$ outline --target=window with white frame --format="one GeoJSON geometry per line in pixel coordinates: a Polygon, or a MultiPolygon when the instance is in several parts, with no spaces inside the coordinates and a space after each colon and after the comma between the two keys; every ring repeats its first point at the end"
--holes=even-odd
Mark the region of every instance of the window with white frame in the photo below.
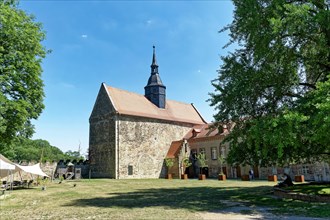
{"type": "Polygon", "coordinates": [[[302,168],[302,173],[305,175],[309,173],[309,166],[307,165],[303,165],[302,168]]]}
{"type": "Polygon", "coordinates": [[[223,157],[225,157],[225,146],[221,145],[220,144],[219,149],[220,155],[223,157]]]}
{"type": "Polygon", "coordinates": [[[213,160],[217,160],[217,148],[216,147],[212,147],[211,150],[211,159],[213,160]]]}

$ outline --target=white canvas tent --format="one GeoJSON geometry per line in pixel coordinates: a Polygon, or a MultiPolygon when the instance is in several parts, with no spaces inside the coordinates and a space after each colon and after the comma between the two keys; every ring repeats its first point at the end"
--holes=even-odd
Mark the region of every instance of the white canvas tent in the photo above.
{"type": "MultiPolygon", "coordinates": [[[[6,178],[8,180],[5,182],[13,182],[13,173],[17,172],[16,171],[16,166],[9,160],[1,154],[0,155],[0,179],[2,179],[6,178]]],[[[1,181],[1,187],[7,188],[7,185],[5,184],[3,185],[1,181]]],[[[10,185],[10,188],[12,188],[12,185],[10,185]]]]}
{"type": "Polygon", "coordinates": [[[50,177],[42,171],[40,167],[40,163],[37,163],[37,164],[29,166],[23,166],[16,164],[15,165],[17,170],[18,167],[18,169],[26,172],[32,174],[41,176],[50,177]]]}
{"type": "Polygon", "coordinates": [[[0,179],[1,179],[8,176],[14,172],[15,172],[15,167],[16,169],[15,165],[11,164],[7,162],[3,159],[1,153],[0,156],[0,179]]]}
{"type": "Polygon", "coordinates": [[[30,166],[24,166],[16,164],[12,162],[5,157],[1,154],[0,153],[0,157],[1,165],[0,163],[1,170],[0,168],[1,174],[1,178],[8,176],[12,173],[23,171],[28,173],[31,174],[48,177],[48,175],[43,172],[40,167],[40,163],[30,166]]]}

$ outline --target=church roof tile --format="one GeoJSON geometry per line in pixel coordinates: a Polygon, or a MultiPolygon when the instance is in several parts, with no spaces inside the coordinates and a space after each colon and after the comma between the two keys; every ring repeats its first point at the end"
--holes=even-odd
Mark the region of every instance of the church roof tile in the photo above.
{"type": "Polygon", "coordinates": [[[124,90],[115,88],[104,84],[110,98],[113,103],[115,110],[120,114],[150,118],[160,119],[170,121],[182,122],[194,124],[204,124],[206,123],[194,106],[191,104],[184,103],[170,100],[166,100],[166,105],[165,109],[159,108],[147,99],[145,96],[124,90]]]}

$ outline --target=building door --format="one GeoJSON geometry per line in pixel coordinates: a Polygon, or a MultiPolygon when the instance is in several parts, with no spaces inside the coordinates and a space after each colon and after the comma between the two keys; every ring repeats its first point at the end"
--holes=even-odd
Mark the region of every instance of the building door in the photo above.
{"type": "Polygon", "coordinates": [[[75,173],[74,178],[77,179],[81,179],[81,168],[75,168],[75,173]]]}
{"type": "Polygon", "coordinates": [[[253,168],[254,176],[255,178],[259,178],[259,171],[258,166],[254,166],[253,168]]]}
{"type": "Polygon", "coordinates": [[[222,171],[227,177],[228,175],[227,176],[227,171],[226,167],[222,167],[222,171]]]}
{"type": "Polygon", "coordinates": [[[237,173],[236,171],[237,175],[237,178],[241,178],[241,170],[240,166],[238,166],[236,167],[237,173]]]}

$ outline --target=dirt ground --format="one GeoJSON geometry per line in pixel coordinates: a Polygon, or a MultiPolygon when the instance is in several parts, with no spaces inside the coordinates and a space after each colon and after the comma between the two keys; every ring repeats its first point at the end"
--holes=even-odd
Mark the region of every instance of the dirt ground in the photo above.
{"type": "Polygon", "coordinates": [[[239,203],[227,201],[221,201],[224,202],[228,207],[228,208],[224,210],[219,211],[215,210],[212,212],[207,212],[199,213],[200,217],[205,220],[217,220],[221,219],[232,220],[254,220],[258,219],[275,220],[311,220],[325,220],[321,218],[302,217],[300,216],[293,216],[275,215],[270,212],[267,208],[248,206],[239,203]]]}

